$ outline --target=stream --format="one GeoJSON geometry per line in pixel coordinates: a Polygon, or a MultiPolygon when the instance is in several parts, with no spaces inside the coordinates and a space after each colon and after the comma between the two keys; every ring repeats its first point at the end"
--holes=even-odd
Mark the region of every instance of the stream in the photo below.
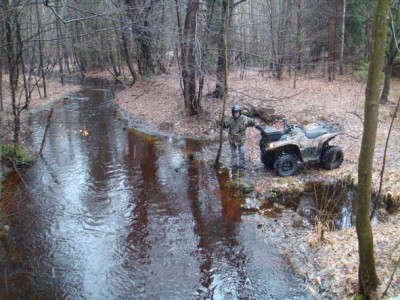
{"type": "MultiPolygon", "coordinates": [[[[0,282],[0,299],[229,299],[309,299],[303,281],[294,274],[287,262],[279,253],[276,245],[268,242],[257,230],[260,215],[242,215],[239,206],[245,202],[243,196],[235,186],[224,185],[231,175],[227,169],[216,171],[199,158],[206,147],[205,142],[169,137],[159,137],[124,128],[115,116],[112,100],[113,96],[109,88],[86,87],[74,96],[56,103],[42,158],[26,172],[13,174],[6,179],[1,205],[5,220],[10,227],[9,236],[3,250],[7,259],[1,261],[0,282]]],[[[47,122],[48,110],[32,115],[32,145],[38,150],[47,122]]]]}

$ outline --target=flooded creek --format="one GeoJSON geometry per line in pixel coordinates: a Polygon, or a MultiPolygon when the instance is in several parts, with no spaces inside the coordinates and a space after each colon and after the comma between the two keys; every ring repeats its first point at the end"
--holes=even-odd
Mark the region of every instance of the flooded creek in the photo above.
{"type": "MultiPolygon", "coordinates": [[[[233,186],[225,185],[231,174],[226,170],[215,171],[199,158],[205,146],[199,141],[145,135],[133,130],[125,130],[114,114],[111,91],[105,89],[86,88],[75,96],[54,104],[54,111],[42,159],[23,174],[12,174],[6,181],[1,203],[6,222],[10,227],[9,237],[3,251],[7,259],[2,262],[0,276],[0,299],[308,299],[302,280],[296,277],[274,244],[268,242],[257,230],[257,215],[241,215],[240,205],[244,203],[243,195],[233,186]]],[[[34,114],[32,121],[34,132],[32,143],[38,150],[47,121],[47,111],[34,114]]]]}

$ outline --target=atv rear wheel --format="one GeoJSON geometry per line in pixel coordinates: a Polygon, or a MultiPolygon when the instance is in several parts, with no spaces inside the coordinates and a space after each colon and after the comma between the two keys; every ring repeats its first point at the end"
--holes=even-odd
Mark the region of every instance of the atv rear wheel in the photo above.
{"type": "Polygon", "coordinates": [[[329,170],[337,168],[341,165],[344,159],[344,156],[343,151],[340,147],[336,146],[328,146],[328,147],[324,149],[321,155],[321,163],[323,168],[329,170]]]}
{"type": "Polygon", "coordinates": [[[261,160],[264,165],[269,168],[272,168],[274,166],[275,158],[274,154],[265,152],[261,153],[261,160]]]}
{"type": "Polygon", "coordinates": [[[294,174],[297,171],[298,167],[297,163],[297,159],[294,155],[285,153],[283,154],[282,154],[275,160],[274,164],[274,168],[277,174],[282,177],[290,176],[294,174]]]}

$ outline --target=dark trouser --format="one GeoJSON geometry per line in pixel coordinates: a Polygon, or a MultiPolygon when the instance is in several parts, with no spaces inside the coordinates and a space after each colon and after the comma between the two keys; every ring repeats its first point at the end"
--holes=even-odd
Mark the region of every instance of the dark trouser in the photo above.
{"type": "Polygon", "coordinates": [[[245,146],[244,144],[240,145],[237,145],[233,143],[230,143],[231,157],[231,168],[236,167],[238,166],[242,168],[245,168],[245,163],[246,165],[245,158],[245,146]],[[239,162],[238,160],[238,153],[239,154],[239,162]]]}

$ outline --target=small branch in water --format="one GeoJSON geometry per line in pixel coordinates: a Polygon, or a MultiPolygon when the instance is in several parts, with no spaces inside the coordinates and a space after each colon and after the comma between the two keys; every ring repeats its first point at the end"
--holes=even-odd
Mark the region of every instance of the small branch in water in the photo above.
{"type": "Polygon", "coordinates": [[[40,147],[39,153],[38,153],[40,157],[42,157],[42,153],[46,139],[47,133],[50,126],[51,119],[53,111],[53,107],[52,107],[48,116],[47,123],[43,136],[42,141],[40,147]]]}
{"type": "Polygon", "coordinates": [[[8,294],[8,287],[7,272],[5,268],[4,270],[4,276],[5,290],[7,296],[8,294]]]}

